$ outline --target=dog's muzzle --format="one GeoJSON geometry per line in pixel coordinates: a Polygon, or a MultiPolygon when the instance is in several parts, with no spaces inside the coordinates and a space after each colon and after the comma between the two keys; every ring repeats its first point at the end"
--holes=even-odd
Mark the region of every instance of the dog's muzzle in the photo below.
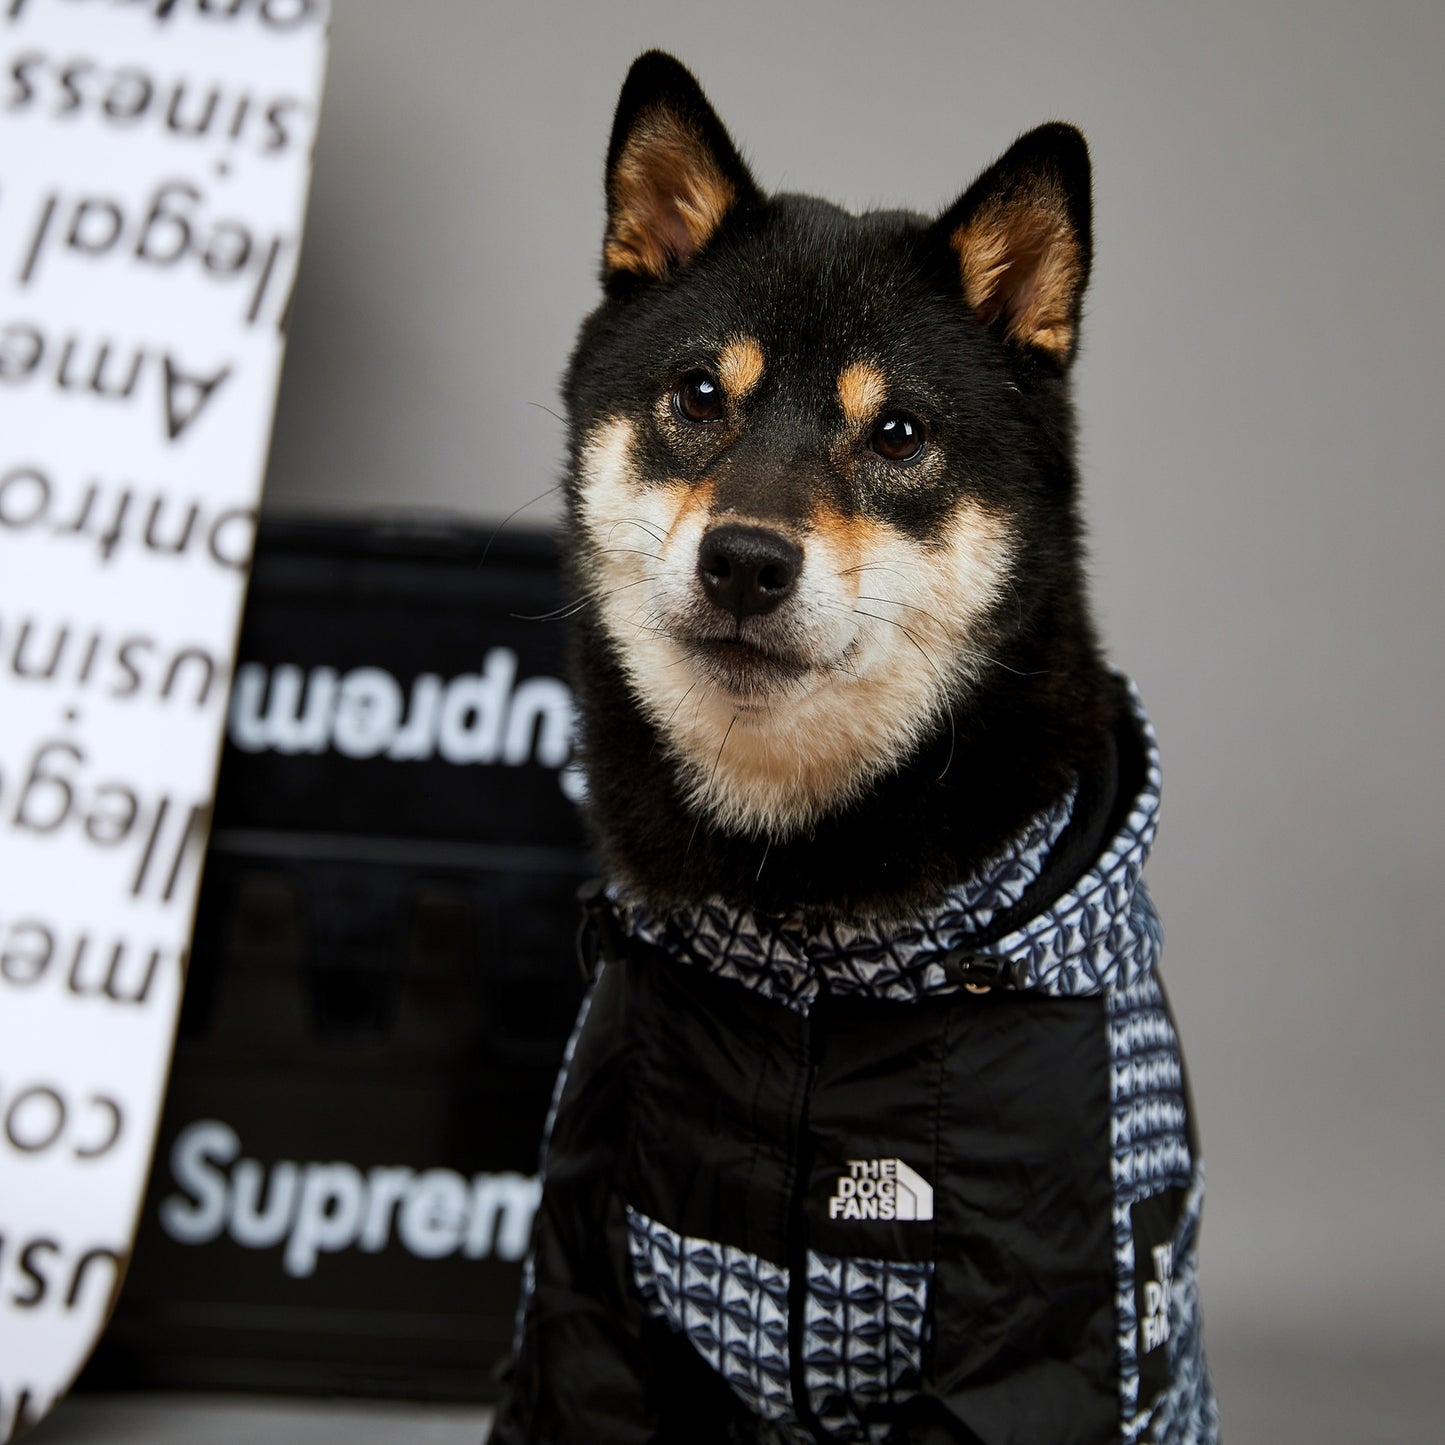
{"type": "Polygon", "coordinates": [[[698,573],[702,591],[709,602],[738,621],[770,613],[792,595],[803,566],[803,549],[781,533],[765,527],[739,523],[725,523],[712,528],[703,536],[698,553],[698,573]]]}

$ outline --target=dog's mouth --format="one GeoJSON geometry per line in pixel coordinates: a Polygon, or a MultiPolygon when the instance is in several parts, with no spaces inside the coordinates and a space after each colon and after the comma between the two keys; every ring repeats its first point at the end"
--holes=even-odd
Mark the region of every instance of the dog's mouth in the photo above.
{"type": "Polygon", "coordinates": [[[770,699],[793,689],[815,667],[807,660],[793,654],[766,648],[738,639],[695,637],[683,640],[688,656],[709,683],[742,705],[762,706],[770,699]]]}

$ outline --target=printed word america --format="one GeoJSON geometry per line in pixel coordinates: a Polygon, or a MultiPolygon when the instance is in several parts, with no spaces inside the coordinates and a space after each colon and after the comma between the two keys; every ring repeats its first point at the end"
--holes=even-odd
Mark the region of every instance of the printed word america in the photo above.
{"type": "Polygon", "coordinates": [[[156,351],[149,347],[72,334],[49,336],[37,325],[23,321],[0,322],[0,385],[20,388],[28,385],[49,386],[64,397],[140,408],[160,421],[166,441],[175,442],[207,411],[233,373],[232,363],[224,362],[201,368],[186,364],[170,350],[156,351]]]}
{"type": "Polygon", "coordinates": [[[11,916],[0,916],[0,987],[23,990],[51,987],[64,990],[76,999],[103,1005],[140,1007],[168,992],[155,988],[159,979],[171,979],[170,995],[176,995],[189,958],[185,949],[107,932],[103,934],[68,921],[62,924],[44,920],[26,912],[11,916]]]}

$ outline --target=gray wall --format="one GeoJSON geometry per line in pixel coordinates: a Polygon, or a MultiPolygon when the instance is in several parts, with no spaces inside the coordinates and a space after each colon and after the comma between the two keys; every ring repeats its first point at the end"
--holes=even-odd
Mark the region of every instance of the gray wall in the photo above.
{"type": "Polygon", "coordinates": [[[411,505],[497,518],[552,487],[561,450],[555,385],[578,318],[593,302],[601,217],[601,158],[616,90],[634,53],[662,44],[695,68],[765,184],[818,191],[848,203],[943,206],[1020,130],[1055,115],[1082,125],[1096,156],[1097,264],[1078,375],[1096,596],[1113,656],[1139,680],[1166,750],[1166,813],[1150,880],[1166,920],[1166,971],[1189,1047],[1210,1169],[1205,1288],[1212,1332],[1235,1349],[1317,1339],[1401,1359],[1445,1355],[1445,1003],[1438,929],[1445,853],[1440,565],[1445,300],[1445,5],[1221,1],[1205,6],[848,3],[601,6],[336,0],[330,82],[267,500],[276,509],[411,505]]]}

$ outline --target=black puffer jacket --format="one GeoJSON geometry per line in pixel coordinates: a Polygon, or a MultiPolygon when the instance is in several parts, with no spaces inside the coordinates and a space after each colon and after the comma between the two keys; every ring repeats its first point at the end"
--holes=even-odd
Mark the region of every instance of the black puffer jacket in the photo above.
{"type": "Polygon", "coordinates": [[[1069,798],[930,917],[885,937],[842,925],[816,932],[715,907],[658,922],[615,901],[598,904],[605,962],[583,1009],[554,1110],[512,1386],[494,1427],[493,1445],[626,1442],[807,1441],[981,1442],[985,1445],[1084,1445],[1133,1440],[1213,1445],[1219,1432],[1201,1344],[1194,1251],[1202,1185],[1178,1043],[1156,972],[1161,933],[1139,875],[1154,832],[1158,765],[1149,728],[1139,715],[1119,740],[1116,773],[1069,798]]]}

